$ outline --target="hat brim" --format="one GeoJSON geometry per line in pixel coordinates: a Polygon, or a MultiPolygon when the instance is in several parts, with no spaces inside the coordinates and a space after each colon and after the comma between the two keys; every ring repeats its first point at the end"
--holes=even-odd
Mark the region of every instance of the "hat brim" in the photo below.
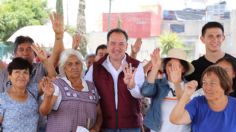
{"type": "Polygon", "coordinates": [[[189,70],[185,72],[184,76],[190,75],[190,74],[194,72],[195,69],[193,65],[189,62],[185,60],[179,58],[169,57],[164,57],[166,58],[162,58],[162,62],[161,69],[163,72],[164,68],[163,63],[165,59],[176,59],[184,61],[188,64],[189,68],[189,70]]]}

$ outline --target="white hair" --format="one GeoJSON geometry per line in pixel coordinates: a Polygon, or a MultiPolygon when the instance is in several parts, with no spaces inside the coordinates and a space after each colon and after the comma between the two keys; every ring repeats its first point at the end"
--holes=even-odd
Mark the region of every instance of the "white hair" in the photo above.
{"type": "Polygon", "coordinates": [[[83,61],[83,57],[79,51],[72,49],[66,49],[61,53],[59,61],[59,72],[61,76],[65,76],[64,67],[65,64],[68,59],[71,55],[76,56],[78,59],[82,64],[82,69],[84,65],[85,65],[83,61]]]}

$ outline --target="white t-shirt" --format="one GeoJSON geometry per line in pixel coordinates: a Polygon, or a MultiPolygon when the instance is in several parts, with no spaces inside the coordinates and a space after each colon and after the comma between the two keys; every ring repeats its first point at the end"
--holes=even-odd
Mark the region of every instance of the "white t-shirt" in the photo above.
{"type": "MultiPolygon", "coordinates": [[[[162,122],[160,131],[158,132],[190,132],[191,130],[191,129],[190,125],[176,125],[171,123],[169,119],[170,114],[173,108],[174,108],[178,101],[176,96],[173,95],[172,91],[169,91],[168,95],[164,98],[161,104],[161,114],[162,118],[161,122],[162,122]]],[[[169,82],[168,83],[169,85],[172,90],[175,91],[175,88],[173,83],[169,82]]],[[[184,82],[181,82],[181,88],[184,88],[184,82]]],[[[151,132],[156,132],[153,130],[151,130],[151,132]]]]}

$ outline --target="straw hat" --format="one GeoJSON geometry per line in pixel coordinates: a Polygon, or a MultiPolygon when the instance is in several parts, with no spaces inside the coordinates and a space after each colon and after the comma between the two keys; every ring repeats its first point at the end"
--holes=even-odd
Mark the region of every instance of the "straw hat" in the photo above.
{"type": "Polygon", "coordinates": [[[179,48],[173,48],[169,50],[167,54],[167,57],[164,57],[163,60],[167,59],[168,58],[172,58],[182,60],[188,63],[188,64],[189,68],[188,72],[187,70],[185,74],[186,75],[187,75],[191,74],[194,70],[194,66],[189,62],[188,62],[187,57],[187,55],[184,50],[183,50],[179,48]]]}

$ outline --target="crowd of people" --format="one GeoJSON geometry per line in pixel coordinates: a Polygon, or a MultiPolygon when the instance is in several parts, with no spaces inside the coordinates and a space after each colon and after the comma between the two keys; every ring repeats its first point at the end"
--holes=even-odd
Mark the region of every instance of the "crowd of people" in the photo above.
{"type": "Polygon", "coordinates": [[[188,61],[186,53],[183,49],[175,48],[170,49],[166,57],[161,57],[159,48],[153,50],[150,56],[151,60],[145,66],[136,58],[141,48],[142,42],[142,38],[137,38],[136,42],[131,46],[131,54],[127,53],[129,35],[124,30],[119,28],[111,29],[107,35],[107,43],[99,45],[94,54],[89,54],[84,58],[77,49],[80,42],[80,35],[76,34],[73,38],[71,49],[64,49],[63,43],[64,25],[62,17],[56,13],[52,13],[50,17],[55,35],[55,42],[52,52],[48,58],[44,50],[28,36],[18,36],[14,43],[14,57],[7,67],[1,65],[0,76],[0,122],[2,131],[7,132],[98,132],[184,132],[236,132],[236,84],[235,80],[236,72],[236,58],[222,51],[221,46],[225,38],[224,33],[224,28],[220,22],[208,22],[203,27],[200,39],[205,45],[206,53],[198,59],[191,62],[188,61]],[[36,57],[41,61],[35,62],[36,57]]]}

